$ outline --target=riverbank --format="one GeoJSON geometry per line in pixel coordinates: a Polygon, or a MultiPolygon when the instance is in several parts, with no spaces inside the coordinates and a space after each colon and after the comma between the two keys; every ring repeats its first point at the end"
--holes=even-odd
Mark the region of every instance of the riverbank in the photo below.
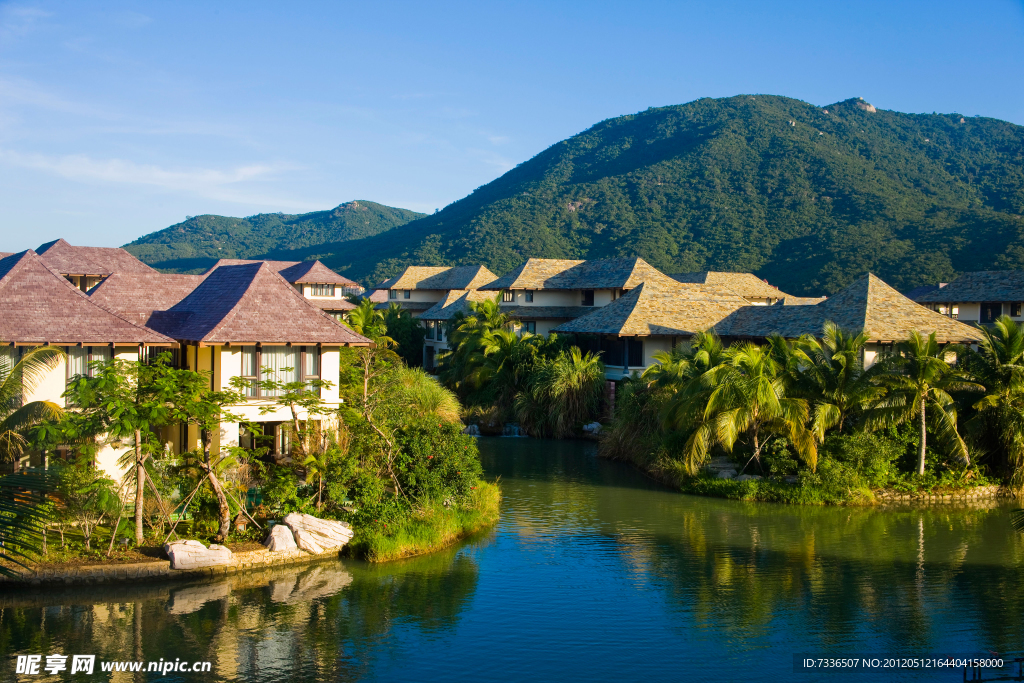
{"type": "Polygon", "coordinates": [[[470,499],[464,506],[445,506],[442,501],[433,501],[406,519],[401,525],[390,528],[383,527],[358,530],[348,547],[352,553],[370,562],[385,562],[437,551],[492,525],[498,520],[502,493],[497,483],[489,483],[481,481],[472,492],[470,499]]]}

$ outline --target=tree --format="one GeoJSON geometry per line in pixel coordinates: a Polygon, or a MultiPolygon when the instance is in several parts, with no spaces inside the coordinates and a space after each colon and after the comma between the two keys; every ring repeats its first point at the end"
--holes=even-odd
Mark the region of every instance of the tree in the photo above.
{"type": "Polygon", "coordinates": [[[105,516],[115,513],[120,507],[120,501],[116,490],[114,481],[97,470],[89,459],[80,457],[73,461],[60,463],[55,466],[57,481],[55,492],[62,505],[61,513],[73,519],[82,533],[86,550],[90,550],[92,535],[105,516]]]}
{"type": "Polygon", "coordinates": [[[715,439],[730,451],[741,436],[749,437],[753,453],[743,470],[753,461],[757,461],[760,468],[760,455],[770,435],[787,437],[814,472],[817,465],[817,449],[813,434],[806,427],[809,412],[806,400],[788,396],[786,379],[783,371],[768,349],[749,343],[743,343],[725,350],[724,363],[709,369],[700,380],[711,387],[704,415],[704,421],[715,425],[715,439]]]}
{"type": "Polygon", "coordinates": [[[964,350],[958,347],[943,347],[937,342],[935,333],[926,336],[914,330],[906,341],[900,342],[895,353],[883,360],[883,368],[875,380],[887,392],[874,403],[868,414],[868,426],[899,424],[918,419],[920,432],[919,453],[917,473],[922,477],[925,472],[928,416],[930,415],[934,430],[941,440],[966,463],[970,464],[970,455],[966,444],[958,432],[956,403],[949,392],[962,391],[983,391],[984,386],[971,381],[950,362],[953,358],[964,356],[964,350]]]}
{"type": "Polygon", "coordinates": [[[531,377],[528,388],[516,397],[515,408],[521,423],[532,433],[564,438],[571,436],[588,420],[596,419],[600,407],[604,382],[604,366],[597,355],[582,352],[578,347],[572,347],[567,351],[561,351],[554,359],[541,362],[531,377]]]}
{"type": "Polygon", "coordinates": [[[145,487],[147,482],[163,512],[163,502],[156,485],[147,473],[146,462],[153,454],[161,451],[162,445],[158,436],[159,430],[173,421],[172,403],[176,397],[178,378],[183,374],[169,365],[170,354],[165,354],[151,363],[114,359],[101,363],[94,363],[92,376],[78,375],[70,382],[63,396],[74,410],[65,415],[63,432],[75,435],[76,439],[105,436],[112,444],[128,442],[132,448],[125,453],[120,464],[130,465],[135,481],[135,542],[140,547],[144,541],[143,516],[145,487]]]}
{"type": "Polygon", "coordinates": [[[963,362],[966,373],[985,387],[985,395],[972,405],[976,413],[968,421],[968,428],[983,442],[995,441],[1004,452],[1012,469],[1011,486],[1020,495],[1024,488],[1024,327],[1008,316],[1001,316],[992,327],[984,327],[980,329],[984,336],[976,353],[965,348],[963,362]]]}
{"type": "Polygon", "coordinates": [[[45,542],[45,526],[52,518],[52,504],[41,503],[53,489],[56,483],[52,475],[45,473],[22,473],[0,477],[0,575],[11,577],[17,576],[16,570],[4,563],[9,563],[26,568],[22,560],[30,559],[31,553],[39,552],[40,541],[45,542]]]}
{"type": "Polygon", "coordinates": [[[45,421],[59,420],[64,411],[60,406],[50,401],[35,401],[23,403],[24,393],[33,391],[47,374],[57,369],[66,355],[59,347],[41,346],[27,350],[15,364],[8,355],[0,353],[0,462],[12,462],[22,454],[27,443],[24,433],[33,426],[45,421]]]}
{"type": "Polygon", "coordinates": [[[388,342],[393,341],[387,338],[387,324],[383,314],[376,308],[376,304],[369,299],[362,299],[356,308],[345,314],[345,321],[350,328],[357,333],[375,340],[386,338],[388,342]]]}
{"type": "Polygon", "coordinates": [[[394,341],[397,352],[410,367],[422,365],[423,343],[426,331],[416,318],[412,317],[411,313],[393,301],[384,314],[384,321],[388,336],[394,341]]]}

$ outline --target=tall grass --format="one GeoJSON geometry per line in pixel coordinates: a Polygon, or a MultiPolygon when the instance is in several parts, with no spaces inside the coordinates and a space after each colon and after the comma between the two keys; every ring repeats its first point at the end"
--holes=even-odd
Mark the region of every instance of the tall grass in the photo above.
{"type": "Polygon", "coordinates": [[[408,408],[418,415],[427,416],[434,416],[444,421],[451,422],[460,422],[461,406],[458,399],[454,393],[446,388],[420,368],[402,368],[396,371],[398,381],[402,388],[404,400],[408,408]]]}
{"type": "Polygon", "coordinates": [[[516,414],[522,426],[532,435],[564,438],[575,435],[584,423],[598,413],[601,404],[604,381],[604,367],[597,355],[585,353],[573,346],[570,350],[561,352],[552,360],[544,362],[539,366],[527,390],[518,395],[515,402],[516,414]]]}

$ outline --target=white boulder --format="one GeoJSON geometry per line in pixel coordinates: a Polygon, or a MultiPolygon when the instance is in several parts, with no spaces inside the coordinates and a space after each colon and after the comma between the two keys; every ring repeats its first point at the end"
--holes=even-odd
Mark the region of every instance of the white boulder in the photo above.
{"type": "Polygon", "coordinates": [[[284,551],[297,549],[297,545],[292,532],[286,525],[279,524],[272,527],[268,536],[264,544],[269,551],[284,551]]]}
{"type": "Polygon", "coordinates": [[[221,545],[213,544],[207,547],[197,540],[180,540],[164,544],[164,550],[170,559],[172,569],[183,570],[202,568],[230,564],[233,559],[233,554],[229,549],[221,545]]]}
{"type": "Polygon", "coordinates": [[[465,427],[461,433],[472,436],[477,437],[481,436],[480,430],[478,424],[472,424],[465,427]]]}
{"type": "Polygon", "coordinates": [[[307,514],[292,512],[285,516],[282,521],[293,533],[298,547],[309,552],[320,552],[340,548],[349,542],[353,536],[353,532],[347,523],[333,520],[323,520],[307,514]],[[304,544],[319,547],[319,551],[307,549],[304,544]]]}
{"type": "Polygon", "coordinates": [[[592,434],[599,434],[602,429],[602,425],[596,421],[583,426],[583,431],[592,434]]]}

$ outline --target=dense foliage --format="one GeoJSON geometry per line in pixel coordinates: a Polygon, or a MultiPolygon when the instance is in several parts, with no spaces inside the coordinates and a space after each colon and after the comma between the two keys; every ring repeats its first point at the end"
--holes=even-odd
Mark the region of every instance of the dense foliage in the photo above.
{"type": "Polygon", "coordinates": [[[424,216],[415,212],[361,200],[342,204],[332,210],[295,215],[276,213],[237,218],[209,215],[190,217],[183,222],[144,236],[125,246],[127,250],[146,263],[169,272],[203,272],[219,258],[266,258],[282,260],[310,260],[325,254],[336,254],[342,249],[341,244],[379,234],[424,216]]]}
{"type": "Polygon", "coordinates": [[[1005,316],[988,330],[979,350],[937,344],[934,337],[915,333],[866,371],[861,363],[865,339],[827,322],[819,339],[807,336],[791,342],[775,336],[762,346],[744,343],[725,348],[713,333],[702,333],[658,358],[660,362],[620,387],[616,417],[600,445],[605,456],[630,460],[693,492],[780,501],[829,503],[871,497],[872,489],[950,490],[987,482],[989,477],[1006,480],[1020,494],[1024,480],[1024,424],[1021,420],[1021,379],[1024,375],[1024,328],[1005,316]],[[705,470],[714,456],[757,479],[738,481],[705,470]]]}
{"type": "Polygon", "coordinates": [[[962,271],[1024,267],[1024,247],[1019,246],[1024,223],[1024,127],[989,118],[866,110],[866,102],[853,99],[822,107],[779,96],[745,95],[657,108],[604,121],[553,146],[439,212],[339,249],[328,245],[308,247],[295,253],[318,257],[347,276],[374,284],[410,265],[452,265],[478,262],[503,275],[528,257],[599,258],[637,255],[668,273],[708,269],[752,271],[792,294],[832,294],[869,270],[901,290],[950,279],[962,271]]]}

